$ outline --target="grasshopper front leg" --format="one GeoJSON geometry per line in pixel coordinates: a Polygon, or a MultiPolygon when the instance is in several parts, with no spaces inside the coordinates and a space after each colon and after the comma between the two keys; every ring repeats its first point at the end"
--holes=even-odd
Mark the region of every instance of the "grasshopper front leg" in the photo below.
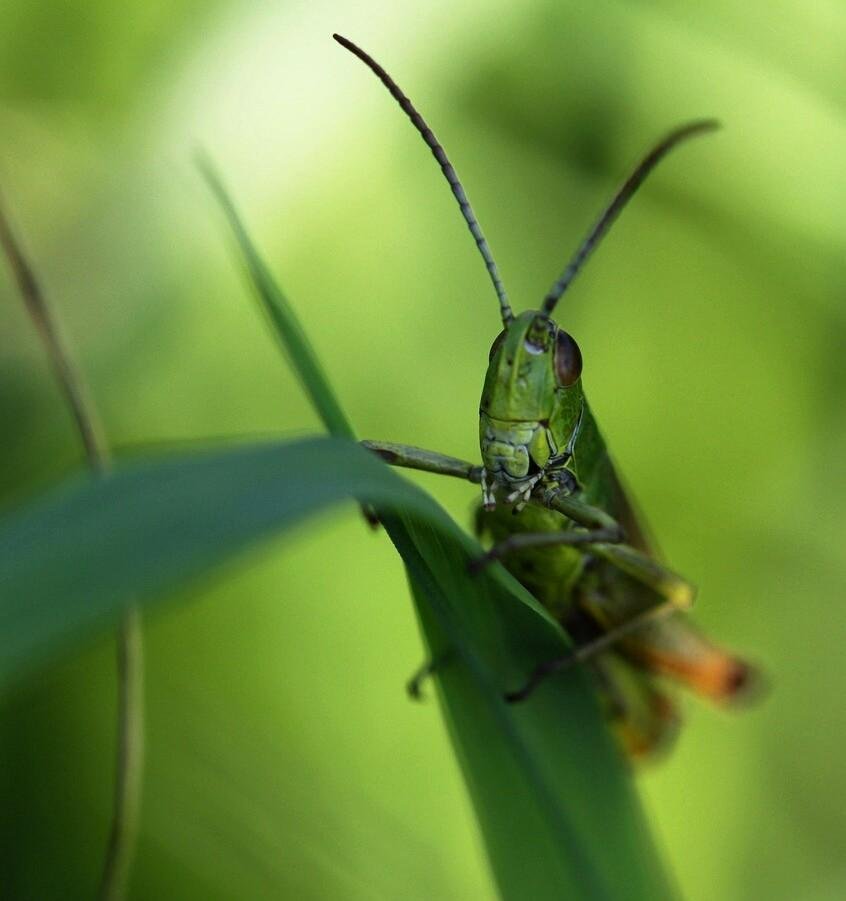
{"type": "MultiPolygon", "coordinates": [[[[560,512],[586,529],[586,531],[518,534],[497,545],[473,566],[480,568],[507,554],[525,547],[568,544],[578,545],[589,543],[623,541],[623,528],[611,517],[599,508],[586,504],[559,487],[551,489],[538,486],[534,495],[547,506],[560,512]]],[[[422,448],[390,442],[363,440],[360,444],[390,465],[464,479],[475,484],[481,484],[484,477],[484,468],[466,461],[422,448]]]]}
{"type": "Polygon", "coordinates": [[[619,537],[612,541],[605,539],[584,545],[587,551],[606,560],[610,564],[636,581],[654,590],[657,594],[678,609],[687,609],[692,605],[695,595],[695,589],[687,580],[643,552],[625,543],[622,529],[613,518],[598,508],[593,507],[563,492],[547,490],[540,492],[540,500],[546,506],[559,512],[588,529],[600,530],[617,528],[619,537]]]}
{"type": "Polygon", "coordinates": [[[530,547],[565,545],[579,546],[592,555],[601,557],[636,581],[647,586],[678,608],[685,609],[692,605],[695,594],[693,586],[682,577],[643,552],[625,543],[625,535],[621,526],[605,512],[561,491],[542,490],[535,495],[543,505],[564,515],[584,528],[585,531],[537,533],[525,533],[512,536],[490,550],[485,558],[496,559],[515,550],[530,547]]]}
{"type": "MultiPolygon", "coordinates": [[[[481,482],[483,477],[483,468],[459,459],[417,447],[388,442],[364,440],[359,444],[377,455],[385,462],[391,465],[466,479],[477,484],[481,482]]],[[[364,510],[366,521],[375,528],[379,525],[378,517],[371,507],[365,505],[364,510]]]]}
{"type": "Polygon", "coordinates": [[[561,513],[582,528],[574,530],[516,533],[496,544],[473,564],[473,569],[477,571],[504,556],[523,549],[556,546],[593,546],[597,544],[614,544],[622,542],[625,537],[623,529],[617,521],[601,509],[581,501],[560,484],[550,486],[538,485],[532,494],[535,502],[561,513]]]}
{"type": "Polygon", "coordinates": [[[413,446],[389,442],[362,440],[361,445],[374,453],[390,465],[465,479],[476,484],[480,484],[483,476],[483,467],[446,455],[413,446]]]}
{"type": "MultiPolygon", "coordinates": [[[[601,557],[637,581],[651,588],[678,608],[683,609],[692,604],[695,593],[692,585],[680,576],[640,551],[624,543],[624,531],[617,521],[600,508],[587,504],[563,489],[538,486],[533,494],[535,501],[562,514],[582,527],[583,531],[540,532],[515,534],[492,548],[477,563],[480,568],[512,552],[529,547],[572,545],[584,547],[585,551],[601,557]]],[[[389,464],[464,479],[475,484],[482,483],[483,467],[450,456],[409,445],[366,440],[360,443],[389,464]]]]}

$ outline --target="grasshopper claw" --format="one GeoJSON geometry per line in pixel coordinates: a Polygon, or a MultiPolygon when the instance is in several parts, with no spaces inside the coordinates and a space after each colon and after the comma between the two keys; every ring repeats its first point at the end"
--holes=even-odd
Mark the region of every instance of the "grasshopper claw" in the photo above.
{"type": "Polygon", "coordinates": [[[498,555],[496,546],[489,551],[476,558],[469,560],[467,564],[468,572],[472,575],[477,575],[483,570],[498,559],[498,555]]]}

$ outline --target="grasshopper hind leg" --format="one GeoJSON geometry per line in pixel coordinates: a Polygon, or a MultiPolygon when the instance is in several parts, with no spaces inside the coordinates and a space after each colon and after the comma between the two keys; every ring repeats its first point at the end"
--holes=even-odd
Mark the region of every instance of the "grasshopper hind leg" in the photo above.
{"type": "MultiPolygon", "coordinates": [[[[600,702],[618,740],[630,758],[639,761],[653,759],[669,750],[678,734],[681,719],[676,706],[667,692],[650,674],[632,668],[624,655],[615,649],[601,653],[595,653],[585,665],[595,681],[600,702]]],[[[575,607],[567,618],[565,627],[579,647],[590,647],[602,634],[602,626],[582,609],[575,607]]]]}
{"type": "MultiPolygon", "coordinates": [[[[667,587],[661,582],[648,585],[615,573],[611,582],[604,585],[585,586],[579,591],[577,603],[564,625],[577,644],[567,655],[539,664],[522,687],[505,696],[511,702],[523,701],[548,677],[569,669],[578,664],[590,664],[612,653],[639,675],[661,675],[683,685],[696,693],[722,703],[733,703],[749,697],[760,684],[755,669],[747,663],[708,640],[687,617],[681,616],[672,592],[669,598],[660,594],[659,589],[667,587]]],[[[614,570],[599,566],[599,572],[608,575],[614,570]]]]}

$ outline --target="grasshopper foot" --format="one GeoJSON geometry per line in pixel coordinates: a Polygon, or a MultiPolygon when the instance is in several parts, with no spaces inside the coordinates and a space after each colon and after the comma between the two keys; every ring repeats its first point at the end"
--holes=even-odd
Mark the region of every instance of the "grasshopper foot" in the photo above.
{"type": "Polygon", "coordinates": [[[503,699],[510,704],[522,703],[529,695],[532,691],[526,691],[526,687],[510,692],[503,693],[503,699]]]}
{"type": "Polygon", "coordinates": [[[537,666],[526,682],[521,688],[504,694],[504,699],[509,703],[519,703],[527,699],[543,681],[555,674],[568,669],[582,660],[582,655],[578,649],[574,653],[547,661],[537,666]]]}
{"type": "Polygon", "coordinates": [[[479,557],[468,561],[467,567],[469,574],[475,576],[477,575],[498,558],[489,551],[488,552],[479,557]]]}
{"type": "Polygon", "coordinates": [[[377,531],[381,527],[381,522],[375,509],[370,504],[363,504],[361,507],[361,511],[367,524],[373,531],[377,531]]]}
{"type": "Polygon", "coordinates": [[[417,702],[421,702],[426,698],[422,689],[423,683],[439,669],[444,659],[445,655],[441,655],[434,659],[425,661],[414,673],[406,683],[406,691],[410,699],[417,702]]]}
{"type": "Polygon", "coordinates": [[[406,691],[409,698],[416,702],[422,702],[424,699],[422,688],[422,681],[424,681],[416,674],[408,680],[406,684],[406,691]]]}

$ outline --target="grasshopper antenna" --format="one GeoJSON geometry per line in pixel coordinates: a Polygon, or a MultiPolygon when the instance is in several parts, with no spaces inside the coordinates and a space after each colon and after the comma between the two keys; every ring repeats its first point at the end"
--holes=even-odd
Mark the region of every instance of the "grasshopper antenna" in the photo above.
{"type": "Polygon", "coordinates": [[[595,223],[559,278],[552,286],[543,301],[542,311],[550,316],[558,301],[570,285],[588,258],[609,229],[627,203],[653,169],[669,151],[686,139],[716,130],[721,126],[715,119],[694,121],[675,129],[650,150],[637,166],[620,188],[612,200],[595,223]]]}
{"type": "Polygon", "coordinates": [[[432,152],[440,167],[459,205],[462,214],[481,254],[499,300],[503,324],[507,326],[514,317],[505,289],[489,246],[456,172],[442,146],[431,129],[409,99],[382,66],[355,44],[339,34],[333,34],[334,40],[347,49],[367,65],[380,80],[397,101],[432,152]]]}

